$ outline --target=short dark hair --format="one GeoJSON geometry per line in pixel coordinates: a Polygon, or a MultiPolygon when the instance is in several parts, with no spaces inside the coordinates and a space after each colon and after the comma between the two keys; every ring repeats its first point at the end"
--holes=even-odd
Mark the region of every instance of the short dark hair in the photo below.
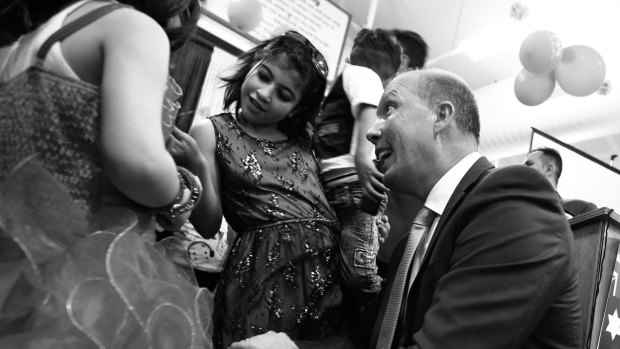
{"type": "Polygon", "coordinates": [[[350,64],[366,67],[374,71],[384,81],[393,78],[400,66],[401,60],[401,48],[394,35],[388,31],[381,29],[370,29],[364,28],[358,32],[354,40],[350,56],[350,64]]]}
{"type": "Polygon", "coordinates": [[[278,129],[290,137],[297,137],[303,135],[306,131],[306,123],[318,112],[325,93],[327,80],[312,62],[315,49],[291,37],[284,35],[280,35],[268,40],[263,41],[253,48],[241,54],[238,58],[236,68],[231,75],[222,77],[224,89],[224,108],[229,109],[234,103],[237,113],[240,107],[241,88],[244,81],[255,65],[267,60],[279,66],[297,71],[305,83],[300,100],[293,110],[291,117],[287,117],[278,123],[278,129]]]}
{"type": "Polygon", "coordinates": [[[421,69],[424,65],[426,61],[428,53],[428,46],[422,37],[416,32],[409,30],[392,29],[392,31],[402,48],[405,55],[409,57],[409,62],[408,67],[412,69],[421,69]]]}
{"type": "Polygon", "coordinates": [[[562,158],[560,154],[556,149],[548,147],[538,147],[527,154],[531,154],[535,152],[541,152],[543,156],[545,156],[547,160],[553,162],[555,166],[555,173],[554,173],[556,181],[558,181],[561,175],[563,167],[563,163],[562,158]]]}
{"type": "Polygon", "coordinates": [[[418,94],[424,100],[429,108],[435,108],[438,103],[442,101],[448,100],[453,103],[455,108],[457,125],[462,132],[473,135],[478,143],[480,135],[480,123],[478,107],[473,93],[471,89],[463,79],[456,75],[439,69],[429,68],[421,70],[422,73],[418,82],[418,94]]]}

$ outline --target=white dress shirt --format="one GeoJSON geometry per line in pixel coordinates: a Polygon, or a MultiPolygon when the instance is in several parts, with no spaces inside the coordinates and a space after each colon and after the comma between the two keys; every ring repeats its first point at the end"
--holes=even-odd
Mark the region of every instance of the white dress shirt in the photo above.
{"type": "MultiPolygon", "coordinates": [[[[428,208],[437,214],[430,228],[427,236],[420,241],[420,246],[423,248],[420,256],[416,251],[415,259],[422,260],[427,250],[439,220],[449,200],[459,183],[474,164],[482,156],[477,152],[473,152],[462,159],[454,166],[446,172],[431,190],[424,204],[428,208]]],[[[411,267],[410,274],[417,274],[417,270],[411,267]]],[[[415,278],[410,278],[409,288],[412,284],[415,278]]]]}

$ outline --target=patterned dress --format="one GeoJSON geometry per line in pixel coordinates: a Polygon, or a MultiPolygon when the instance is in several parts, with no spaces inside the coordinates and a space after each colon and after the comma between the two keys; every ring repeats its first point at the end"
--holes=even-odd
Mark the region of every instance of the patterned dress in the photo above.
{"type": "Polygon", "coordinates": [[[335,214],[325,198],[319,179],[317,165],[307,140],[273,142],[255,138],[245,133],[231,114],[221,114],[212,118],[217,137],[217,161],[221,171],[222,205],[226,220],[237,233],[216,292],[214,316],[214,347],[225,348],[233,342],[269,331],[285,332],[293,339],[317,339],[336,333],[342,323],[342,292],[339,280],[339,263],[335,214]]]}

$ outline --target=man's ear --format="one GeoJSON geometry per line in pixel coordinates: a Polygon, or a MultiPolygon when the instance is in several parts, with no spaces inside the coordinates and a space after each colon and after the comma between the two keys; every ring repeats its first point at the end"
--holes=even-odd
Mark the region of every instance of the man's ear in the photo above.
{"type": "Polygon", "coordinates": [[[437,117],[435,121],[435,128],[437,131],[441,130],[445,128],[453,121],[454,117],[454,108],[453,104],[449,101],[443,101],[438,104],[436,108],[437,112],[436,113],[437,117]]]}
{"type": "Polygon", "coordinates": [[[555,169],[555,165],[551,162],[549,162],[549,163],[545,165],[545,175],[550,178],[554,178],[555,169]]]}

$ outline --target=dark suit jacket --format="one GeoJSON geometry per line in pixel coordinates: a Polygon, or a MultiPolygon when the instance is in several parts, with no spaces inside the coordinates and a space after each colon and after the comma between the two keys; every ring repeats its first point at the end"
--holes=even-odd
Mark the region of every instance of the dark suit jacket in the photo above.
{"type": "MultiPolygon", "coordinates": [[[[458,185],[441,216],[400,318],[393,346],[447,349],[571,348],[580,348],[582,343],[582,328],[578,290],[577,267],[571,256],[574,243],[572,234],[557,196],[549,182],[533,169],[523,166],[517,166],[495,169],[486,158],[481,158],[472,167],[458,185]]],[[[395,251],[391,261],[386,292],[388,292],[404,249],[404,238],[395,251]]],[[[384,296],[371,342],[373,348],[386,304],[384,296]]]]}
{"type": "Polygon", "coordinates": [[[574,217],[579,215],[585,213],[596,210],[597,206],[593,203],[582,200],[576,199],[562,199],[561,201],[564,211],[574,217]]]}

